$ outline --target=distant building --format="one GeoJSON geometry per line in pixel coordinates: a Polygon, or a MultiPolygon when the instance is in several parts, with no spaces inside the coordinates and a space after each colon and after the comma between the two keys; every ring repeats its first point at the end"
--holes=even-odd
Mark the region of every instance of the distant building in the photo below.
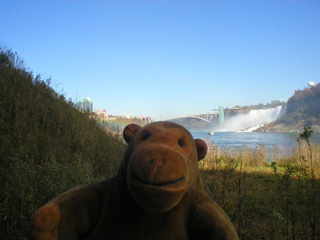
{"type": "Polygon", "coordinates": [[[96,114],[100,119],[108,121],[109,120],[109,116],[106,110],[104,109],[99,109],[95,111],[96,114]]]}
{"type": "Polygon", "coordinates": [[[274,100],[270,103],[273,104],[285,103],[288,101],[281,99],[277,100],[274,100]]]}
{"type": "Polygon", "coordinates": [[[128,118],[129,120],[130,116],[130,110],[127,110],[126,118],[128,118]]]}
{"type": "Polygon", "coordinates": [[[93,113],[93,103],[90,98],[91,97],[87,97],[87,98],[77,102],[77,109],[82,112],[86,112],[93,113]]]}

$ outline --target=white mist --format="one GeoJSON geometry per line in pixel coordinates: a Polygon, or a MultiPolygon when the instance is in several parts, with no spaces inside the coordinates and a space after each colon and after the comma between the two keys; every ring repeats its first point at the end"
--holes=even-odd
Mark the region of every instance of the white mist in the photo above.
{"type": "Polygon", "coordinates": [[[284,114],[286,110],[286,105],[284,106],[277,106],[279,107],[269,109],[253,110],[245,114],[241,114],[225,119],[223,127],[219,127],[215,130],[218,132],[250,132],[266,124],[273,122],[284,114]]]}

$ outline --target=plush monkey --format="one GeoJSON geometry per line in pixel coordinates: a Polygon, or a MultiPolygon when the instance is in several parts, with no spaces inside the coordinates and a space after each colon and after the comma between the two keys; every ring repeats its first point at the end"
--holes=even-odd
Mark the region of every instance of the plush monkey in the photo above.
{"type": "Polygon", "coordinates": [[[60,195],[38,210],[32,218],[32,226],[31,233],[34,240],[64,240],[83,239],[87,240],[126,239],[142,239],[146,240],[153,239],[202,239],[231,240],[238,239],[237,233],[228,217],[222,209],[205,193],[200,176],[198,165],[198,161],[204,158],[207,152],[207,144],[202,140],[193,138],[191,134],[183,127],[177,124],[169,122],[155,122],[142,127],[134,124],[128,125],[124,130],[123,135],[128,146],[117,174],[112,178],[102,182],[77,187],[60,195]]]}

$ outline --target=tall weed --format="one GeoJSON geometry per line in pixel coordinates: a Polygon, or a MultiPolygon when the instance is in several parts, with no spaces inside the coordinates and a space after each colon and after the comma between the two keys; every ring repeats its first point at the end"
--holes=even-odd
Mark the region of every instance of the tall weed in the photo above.
{"type": "MultiPolygon", "coordinates": [[[[202,173],[205,189],[215,201],[221,205],[230,217],[241,239],[313,239],[320,239],[320,167],[319,162],[320,146],[310,144],[306,137],[311,137],[304,132],[298,136],[299,140],[296,147],[288,149],[282,146],[275,146],[269,150],[260,145],[253,149],[244,147],[237,150],[229,148],[221,148],[211,145],[207,157],[199,165],[202,173]]],[[[303,129],[307,131],[311,129],[303,129]]]]}

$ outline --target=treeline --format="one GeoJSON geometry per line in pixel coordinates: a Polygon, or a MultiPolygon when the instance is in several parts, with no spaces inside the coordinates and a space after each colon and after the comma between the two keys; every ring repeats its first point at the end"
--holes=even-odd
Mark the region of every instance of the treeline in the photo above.
{"type": "Polygon", "coordinates": [[[31,216],[35,210],[59,194],[75,186],[90,182],[98,181],[113,175],[117,169],[125,148],[123,144],[115,140],[96,124],[89,115],[83,114],[74,109],[71,102],[67,102],[64,95],[58,93],[53,90],[50,79],[43,81],[39,75],[34,77],[32,72],[26,69],[22,61],[17,54],[0,46],[0,178],[0,239],[27,239],[29,222],[31,216]]]}
{"type": "Polygon", "coordinates": [[[279,106],[282,106],[286,104],[285,102],[273,102],[265,104],[259,103],[261,104],[246,106],[241,106],[237,105],[234,107],[230,109],[226,108],[225,111],[229,113],[236,113],[240,111],[243,112],[252,111],[250,110],[255,110],[266,109],[275,108],[279,106]]]}

